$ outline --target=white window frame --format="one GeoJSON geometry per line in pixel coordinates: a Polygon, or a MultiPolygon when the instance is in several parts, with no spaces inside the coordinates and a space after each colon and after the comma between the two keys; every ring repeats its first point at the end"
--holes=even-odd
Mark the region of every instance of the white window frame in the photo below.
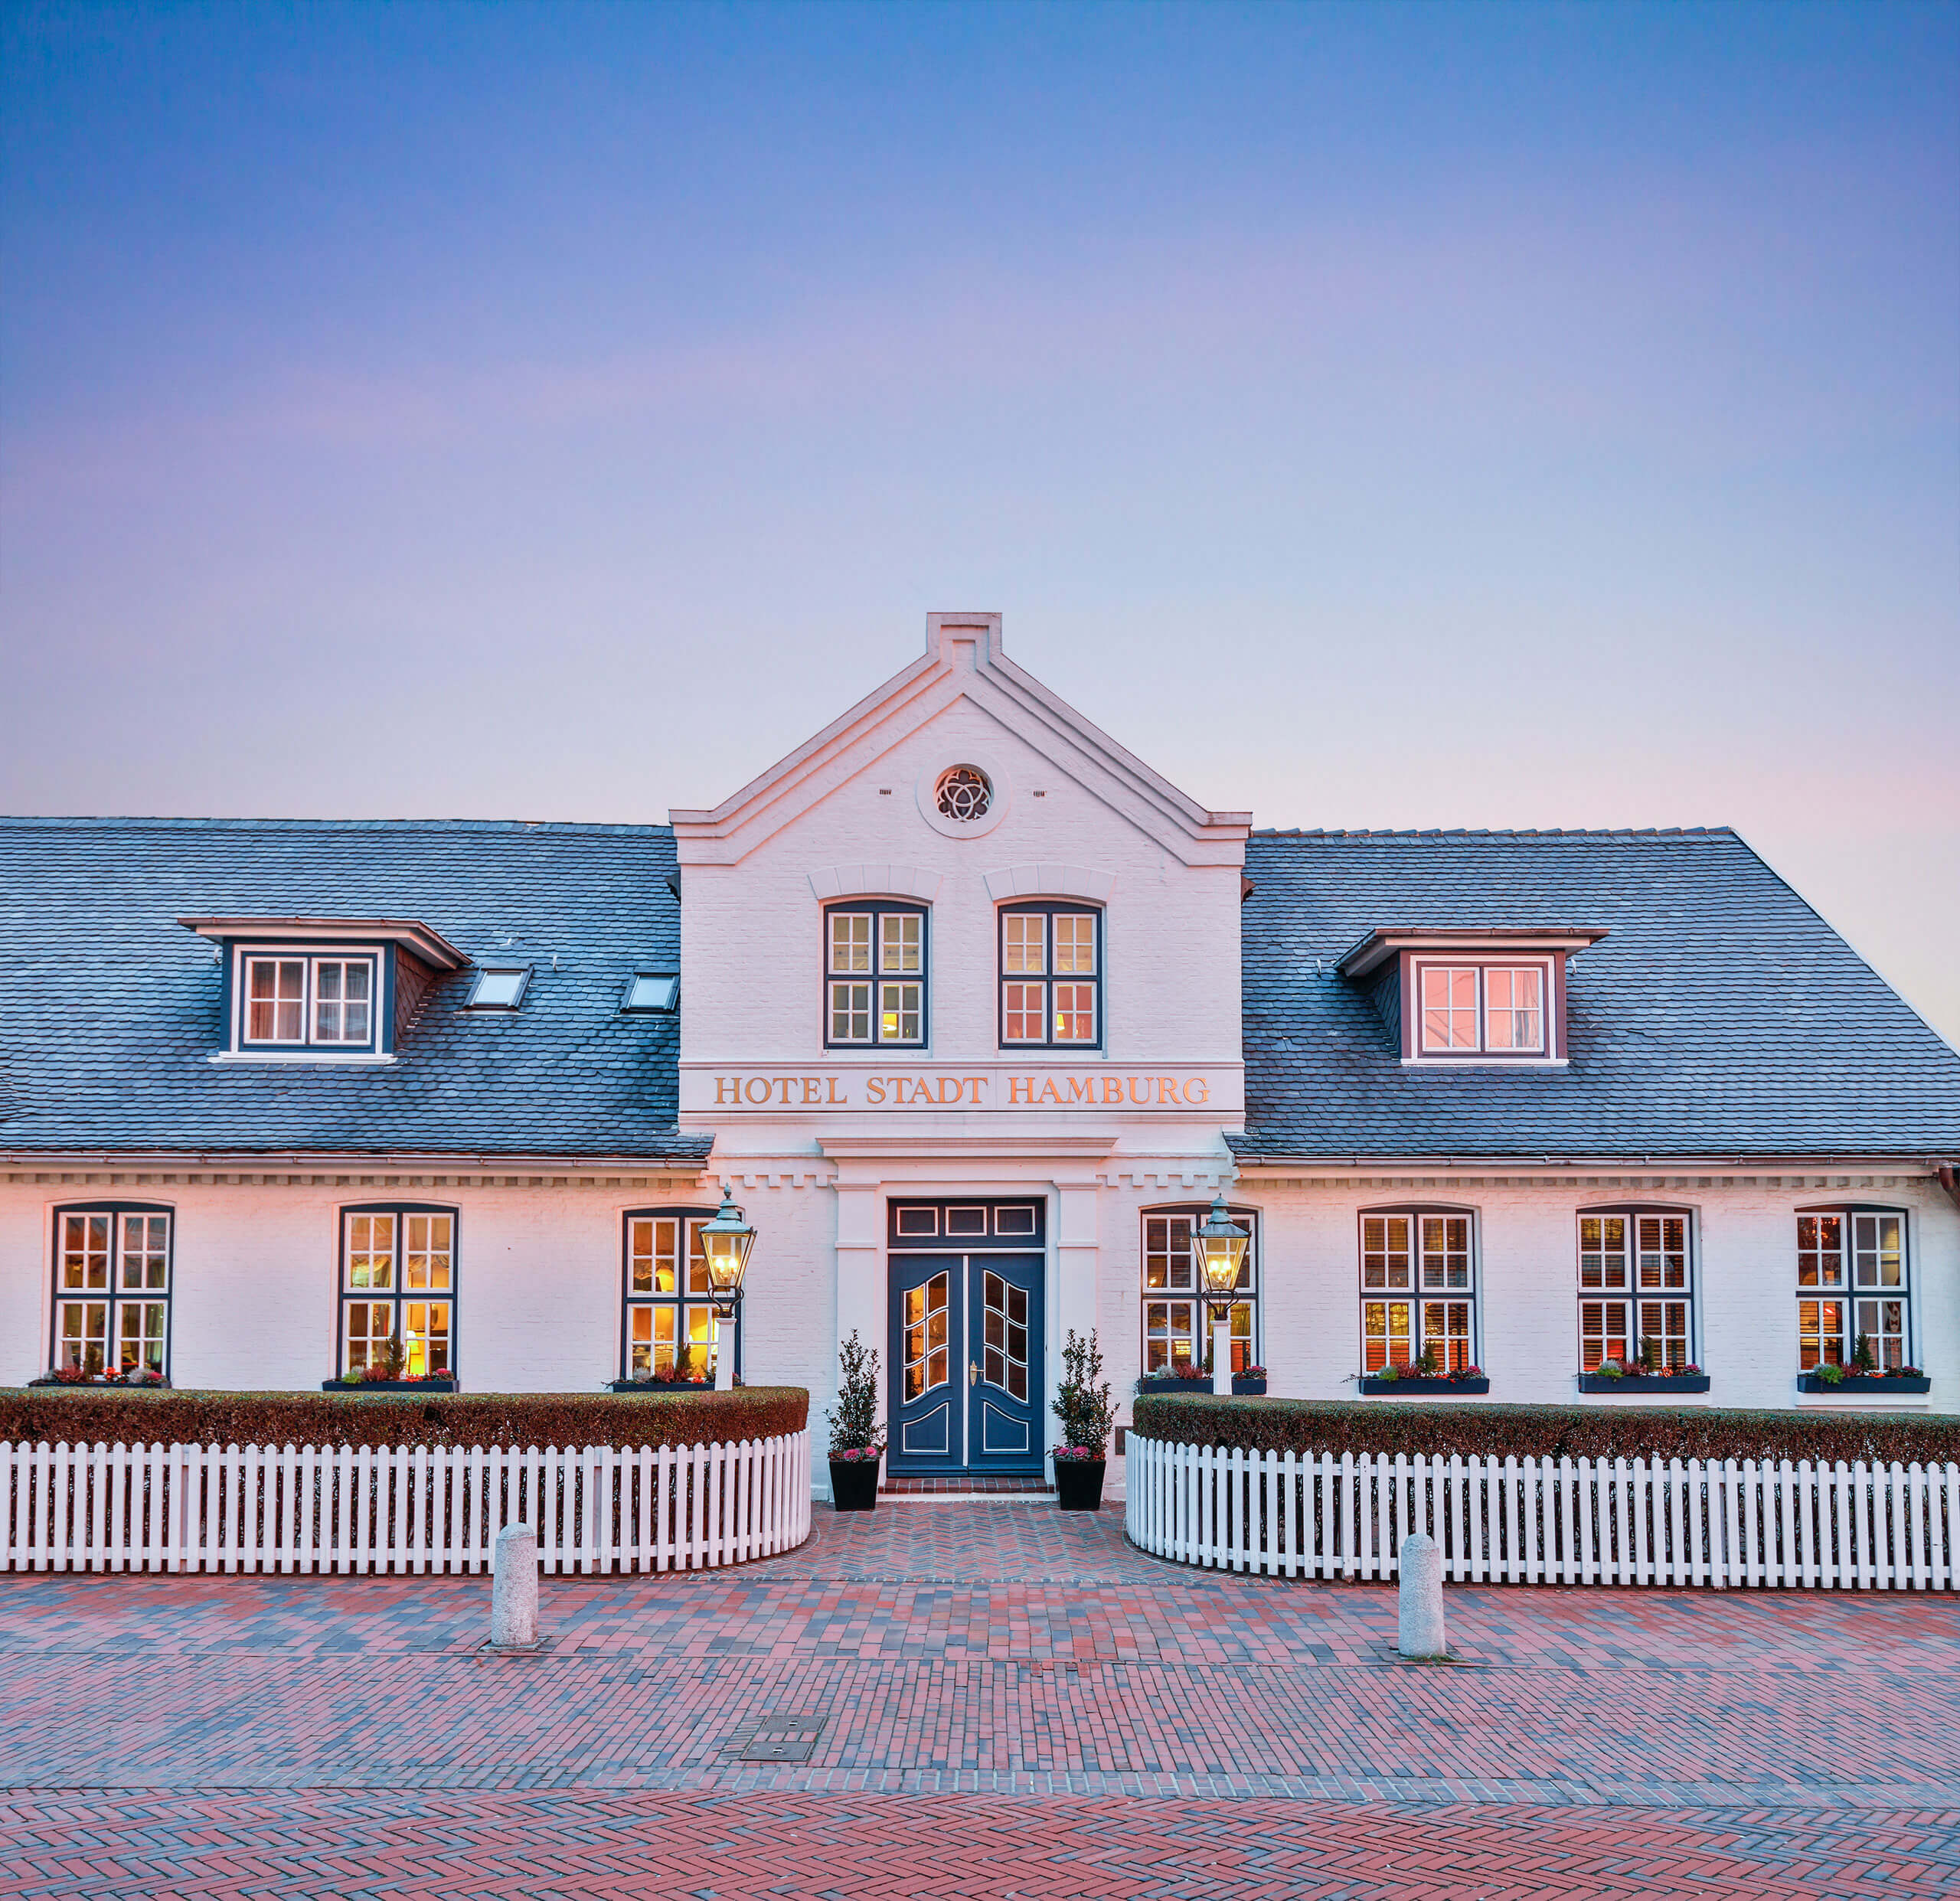
{"type": "MultiPolygon", "coordinates": [[[[1899,1366],[1919,1366],[1912,1260],[1913,1245],[1909,1210],[1901,1207],[1850,1203],[1805,1207],[1795,1210],[1795,1232],[1792,1237],[1798,1306],[1797,1359],[1799,1375],[1814,1374],[1821,1364],[1851,1365],[1860,1331],[1875,1331],[1860,1326],[1861,1306],[1896,1300],[1902,1308],[1899,1366]],[[1805,1253],[1823,1256],[1821,1249],[1805,1249],[1802,1244],[1805,1222],[1839,1221],[1838,1281],[1805,1283],[1801,1279],[1805,1253]],[[1886,1249],[1860,1246],[1859,1223],[1897,1223],[1898,1281],[1894,1284],[1859,1282],[1860,1257],[1868,1252],[1881,1267],[1886,1249]],[[1819,1359],[1805,1364],[1802,1307],[1809,1302],[1834,1302],[1841,1308],[1839,1323],[1830,1340],[1839,1356],[1833,1360],[1820,1344],[1819,1359]]],[[[1877,1370],[1883,1374],[1893,1367],[1881,1354],[1877,1370]]]]}
{"type": "MultiPolygon", "coordinates": [[[[929,974],[931,939],[929,908],[914,902],[866,899],[841,900],[825,906],[822,913],[822,998],[823,1044],[826,1049],[926,1048],[929,1041],[929,974]],[[864,970],[835,968],[835,921],[843,919],[870,920],[864,970]],[[867,1034],[862,1037],[836,1034],[836,991],[841,987],[864,991],[867,1034]],[[890,926],[905,919],[916,920],[916,962],[909,968],[905,963],[907,949],[902,943],[893,949],[890,926]],[[909,1014],[902,998],[906,989],[916,989],[916,1034],[885,1034],[888,1013],[900,1026],[909,1014]]],[[[857,1014],[852,1004],[846,1008],[847,1018],[857,1014]]]]}
{"type": "Polygon", "coordinates": [[[1547,957],[1521,955],[1511,957],[1419,955],[1410,960],[1410,995],[1404,1005],[1413,1014],[1412,1061],[1432,1063],[1472,1062],[1544,1063],[1554,1060],[1554,1013],[1557,1007],[1554,960],[1547,957]],[[1540,987],[1539,1035],[1537,1047],[1492,1046],[1490,1038],[1490,975],[1529,970],[1538,975],[1540,987]],[[1469,1045],[1432,1044],[1429,1039],[1425,985],[1430,973],[1472,975],[1475,999],[1472,1014],[1475,1040],[1469,1045]]]}
{"type": "MultiPolygon", "coordinates": [[[[424,1364],[426,1367],[426,1343],[436,1336],[426,1321],[421,1335],[411,1333],[409,1309],[414,1306],[446,1305],[449,1313],[444,1336],[448,1364],[438,1370],[442,1377],[456,1379],[459,1361],[460,1210],[453,1206],[405,1201],[342,1204],[337,1211],[339,1227],[336,1268],[336,1312],[335,1377],[344,1377],[349,1366],[348,1308],[357,1304],[390,1305],[390,1332],[400,1334],[406,1348],[418,1337],[424,1342],[424,1364]],[[354,1220],[364,1217],[388,1217],[391,1221],[390,1284],[385,1287],[354,1285],[351,1269],[354,1220]],[[446,1220],[449,1223],[447,1249],[426,1248],[418,1252],[446,1254],[447,1287],[414,1287],[409,1285],[410,1223],[417,1217],[446,1220]]],[[[404,1377],[413,1377],[412,1365],[404,1367],[404,1377]]],[[[364,1253],[377,1253],[371,1246],[364,1253]]]]}
{"type": "Polygon", "coordinates": [[[235,965],[235,1049],[242,1053],[267,1053],[315,1051],[332,1054],[378,1054],[383,1047],[382,1021],[386,977],[382,950],[373,946],[328,948],[254,945],[238,946],[235,965]],[[258,1037],[251,1034],[252,975],[254,965],[296,964],[302,966],[300,1006],[301,1034],[298,1037],[258,1037]],[[344,973],[348,966],[364,965],[368,971],[368,1034],[357,1040],[342,1034],[330,1037],[318,1034],[319,974],[322,966],[334,965],[343,972],[343,996],[338,1001],[345,1011],[344,973]]]}
{"type": "MultiPolygon", "coordinates": [[[[1475,1209],[1445,1205],[1400,1205],[1357,1210],[1357,1334],[1362,1377],[1377,1377],[1383,1368],[1370,1366],[1369,1308],[1407,1307],[1410,1364],[1423,1356],[1432,1339],[1442,1345],[1439,1373],[1461,1370],[1449,1365],[1447,1312],[1442,1331],[1432,1333],[1429,1324],[1432,1308],[1467,1304],[1469,1310],[1466,1365],[1481,1367],[1481,1221],[1475,1209]],[[1424,1285],[1425,1238],[1423,1223],[1434,1220],[1463,1222],[1465,1286],[1424,1285]],[[1406,1282],[1398,1285],[1390,1280],[1392,1257],[1397,1253],[1387,1223],[1406,1222],[1406,1282]],[[1382,1257],[1382,1285],[1370,1285],[1370,1256],[1382,1257]],[[1381,1246],[1370,1248],[1370,1223],[1384,1223],[1381,1246]]],[[[1383,1340],[1393,1338],[1392,1327],[1384,1324],[1383,1340]]],[[[1446,1232],[1443,1258],[1459,1251],[1448,1247],[1446,1232]]],[[[1384,1350],[1383,1367],[1394,1363],[1384,1350]]]]}

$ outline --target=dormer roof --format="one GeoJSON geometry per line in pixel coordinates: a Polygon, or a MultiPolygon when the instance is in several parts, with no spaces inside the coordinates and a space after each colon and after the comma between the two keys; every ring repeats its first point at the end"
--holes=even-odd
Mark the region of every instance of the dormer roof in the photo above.
{"type": "Polygon", "coordinates": [[[1489,924],[1446,926],[1402,925],[1377,926],[1338,960],[1337,967],[1344,976],[1362,978],[1400,950],[1436,951],[1467,955],[1528,951],[1578,951],[1604,939],[1609,933],[1604,926],[1489,924]]]}
{"type": "Polygon", "coordinates": [[[248,939],[256,942],[320,944],[391,942],[407,949],[436,971],[454,971],[466,965],[471,960],[426,923],[411,919],[235,916],[178,917],[177,923],[206,938],[220,942],[248,939]]]}

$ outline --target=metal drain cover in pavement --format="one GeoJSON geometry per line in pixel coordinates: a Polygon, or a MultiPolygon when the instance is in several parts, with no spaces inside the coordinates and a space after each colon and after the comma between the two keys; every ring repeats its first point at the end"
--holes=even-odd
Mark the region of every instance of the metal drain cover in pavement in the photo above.
{"type": "Polygon", "coordinates": [[[807,1762],[828,1720],[823,1714],[805,1713],[775,1713],[760,1719],[738,1752],[740,1761],[760,1762],[807,1762]]]}

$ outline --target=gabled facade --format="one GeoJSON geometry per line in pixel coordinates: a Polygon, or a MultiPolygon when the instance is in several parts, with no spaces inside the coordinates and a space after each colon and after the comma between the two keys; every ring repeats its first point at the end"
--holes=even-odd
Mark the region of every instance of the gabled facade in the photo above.
{"type": "Polygon", "coordinates": [[[923,658],[725,802],[655,826],[15,821],[0,832],[6,951],[0,982],[0,1377],[23,1380],[57,1362],[157,1366],[180,1384],[304,1387],[367,1362],[389,1341],[472,1390],[590,1389],[717,1351],[694,1236],[727,1183],[759,1230],[738,1350],[742,1376],[833,1389],[837,1343],[854,1331],[882,1357],[894,1473],[1040,1475],[1065,1337],[1095,1328],[1118,1387],[1208,1349],[1190,1256],[1191,1228],[1218,1194],[1253,1236],[1232,1322],[1234,1359],[1281,1393],[1766,1406],[1960,1404],[1960,1211],[1940,1175],[1960,1155],[1960,1060],[1731,833],[1255,833],[1248,813],[1204,811],[1007,659],[997,616],[933,615],[923,658]],[[1880,1389],[1819,1377],[1864,1350],[1880,1368],[1926,1370],[1880,1389]],[[1672,1377],[1640,1383],[1611,1370],[1645,1354],[1672,1377]]]}

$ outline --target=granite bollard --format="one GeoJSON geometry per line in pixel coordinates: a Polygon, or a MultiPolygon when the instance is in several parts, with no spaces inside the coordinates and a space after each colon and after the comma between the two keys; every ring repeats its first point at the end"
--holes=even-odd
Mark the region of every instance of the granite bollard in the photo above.
{"type": "Polygon", "coordinates": [[[530,1526],[519,1520],[505,1526],[496,1536],[494,1554],[490,1643],[495,1648],[533,1648],[538,1641],[538,1581],[536,1537],[530,1526]]]}
{"type": "Polygon", "coordinates": [[[1440,1546],[1427,1534],[1418,1533],[1403,1540],[1400,1553],[1398,1650],[1404,1658],[1439,1658],[1448,1653],[1442,1589],[1442,1564],[1440,1546]]]}

